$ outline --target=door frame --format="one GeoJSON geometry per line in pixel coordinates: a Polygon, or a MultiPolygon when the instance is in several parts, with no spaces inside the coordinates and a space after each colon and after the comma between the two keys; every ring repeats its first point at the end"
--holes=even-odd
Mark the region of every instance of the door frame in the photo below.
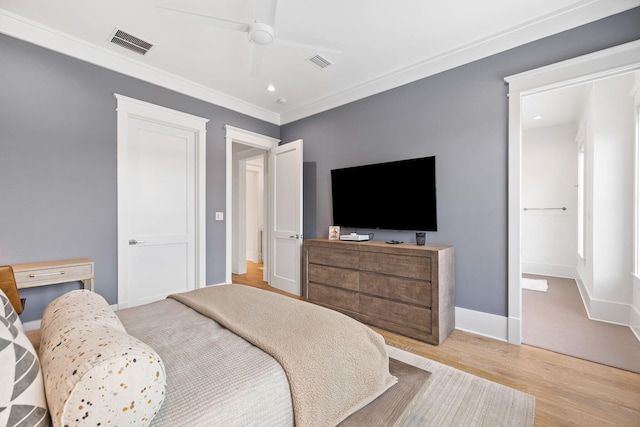
{"type": "MultiPolygon", "coordinates": [[[[226,153],[226,229],[225,233],[226,247],[225,254],[226,258],[225,267],[225,283],[232,283],[232,261],[233,239],[233,152],[232,145],[236,143],[268,151],[279,145],[281,140],[242,129],[229,125],[225,125],[226,153]]],[[[265,204],[267,203],[269,190],[265,187],[265,204]]],[[[269,241],[268,231],[265,226],[265,241],[269,241]]],[[[265,260],[269,259],[269,249],[264,255],[265,260]]],[[[270,218],[270,214],[268,213],[265,223],[269,223],[270,218]]],[[[265,206],[265,212],[268,212],[268,206],[265,206]]],[[[268,183],[268,179],[265,179],[264,183],[268,183]]]]}
{"type": "Polygon", "coordinates": [[[117,224],[118,298],[118,308],[125,308],[128,300],[128,269],[127,248],[129,236],[127,225],[128,202],[124,188],[127,182],[127,165],[128,161],[127,148],[128,141],[129,119],[134,118],[183,129],[194,133],[195,149],[195,207],[194,211],[195,219],[194,236],[195,248],[195,288],[205,287],[206,283],[206,131],[206,123],[210,120],[199,117],[118,94],[114,93],[117,103],[117,224]]]}
{"type": "Polygon", "coordinates": [[[526,96],[639,70],[640,66],[640,41],[634,41],[597,52],[507,77],[503,79],[509,84],[508,178],[508,302],[507,339],[509,343],[520,345],[522,341],[522,301],[521,278],[522,274],[521,243],[521,217],[522,213],[521,192],[522,135],[521,126],[521,112],[522,98],[526,96]]]}

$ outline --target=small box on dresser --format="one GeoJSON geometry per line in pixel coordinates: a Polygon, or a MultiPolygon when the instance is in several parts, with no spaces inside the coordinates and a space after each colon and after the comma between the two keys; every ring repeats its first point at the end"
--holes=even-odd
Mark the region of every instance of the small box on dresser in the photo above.
{"type": "Polygon", "coordinates": [[[391,245],[376,241],[362,242],[338,241],[323,239],[309,239],[304,241],[304,259],[303,272],[304,294],[307,301],[339,311],[364,323],[432,344],[441,344],[455,327],[455,299],[453,246],[403,244],[391,245]]]}

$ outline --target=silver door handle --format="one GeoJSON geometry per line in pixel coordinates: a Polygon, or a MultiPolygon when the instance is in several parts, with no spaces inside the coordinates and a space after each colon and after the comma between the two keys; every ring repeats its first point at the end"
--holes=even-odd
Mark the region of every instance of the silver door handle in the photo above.
{"type": "Polygon", "coordinates": [[[293,238],[297,239],[302,238],[302,235],[300,234],[295,234],[297,235],[292,235],[288,238],[293,238]]]}
{"type": "Polygon", "coordinates": [[[143,243],[145,243],[145,241],[143,240],[138,240],[132,239],[130,240],[129,241],[129,245],[135,245],[143,243]]]}

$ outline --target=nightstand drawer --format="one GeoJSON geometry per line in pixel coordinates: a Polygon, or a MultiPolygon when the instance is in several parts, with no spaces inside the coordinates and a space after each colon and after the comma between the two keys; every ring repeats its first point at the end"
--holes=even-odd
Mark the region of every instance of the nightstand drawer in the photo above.
{"type": "Polygon", "coordinates": [[[88,259],[78,259],[74,260],[58,261],[14,265],[13,268],[16,281],[19,289],[62,283],[78,281],[82,281],[84,286],[86,280],[91,280],[93,283],[94,273],[94,263],[88,259]]]}

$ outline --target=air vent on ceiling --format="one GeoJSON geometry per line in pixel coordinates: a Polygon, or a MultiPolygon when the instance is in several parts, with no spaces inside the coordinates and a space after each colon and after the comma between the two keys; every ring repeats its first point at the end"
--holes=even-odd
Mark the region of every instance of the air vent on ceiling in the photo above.
{"type": "Polygon", "coordinates": [[[315,54],[315,55],[309,58],[307,58],[307,61],[311,63],[321,69],[323,69],[333,64],[329,59],[325,57],[318,53],[315,54]]]}
{"type": "Polygon", "coordinates": [[[154,45],[130,34],[118,29],[116,29],[110,41],[113,43],[142,55],[145,55],[154,45]]]}

